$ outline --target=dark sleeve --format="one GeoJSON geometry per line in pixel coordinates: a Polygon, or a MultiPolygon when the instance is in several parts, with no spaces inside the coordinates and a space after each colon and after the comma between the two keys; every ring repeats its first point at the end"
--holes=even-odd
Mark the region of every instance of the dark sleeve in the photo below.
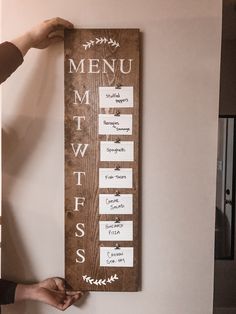
{"type": "Polygon", "coordinates": [[[0,45],[0,84],[6,80],[22,63],[23,61],[23,57],[21,51],[13,44],[9,42],[5,42],[1,44],[0,45]]]}
{"type": "Polygon", "coordinates": [[[11,281],[0,279],[0,305],[1,305],[7,304],[14,303],[15,297],[15,292],[17,284],[11,281]]]}

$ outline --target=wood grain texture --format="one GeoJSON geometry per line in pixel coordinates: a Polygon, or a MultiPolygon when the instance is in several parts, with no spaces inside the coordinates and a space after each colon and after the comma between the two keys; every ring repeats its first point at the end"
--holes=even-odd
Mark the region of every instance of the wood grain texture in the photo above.
{"type": "Polygon", "coordinates": [[[88,291],[137,291],[139,287],[140,265],[139,257],[140,253],[140,205],[139,154],[140,150],[139,133],[140,126],[139,97],[140,89],[139,85],[140,55],[139,39],[140,35],[139,30],[135,29],[82,29],[65,31],[65,278],[73,289],[88,291]],[[119,215],[120,220],[133,220],[133,241],[118,242],[121,247],[134,247],[134,267],[99,267],[100,246],[115,246],[115,242],[110,241],[104,242],[99,242],[99,220],[110,220],[115,221],[115,215],[99,215],[98,201],[100,193],[108,193],[115,194],[116,189],[99,189],[98,182],[98,176],[99,168],[114,168],[117,164],[126,168],[133,168],[133,189],[119,189],[120,193],[133,194],[133,215],[119,215]],[[120,140],[134,141],[134,162],[100,162],[100,141],[114,141],[118,136],[104,135],[98,135],[98,113],[114,113],[116,108],[99,108],[99,86],[116,86],[117,84],[134,87],[134,108],[119,108],[120,113],[131,113],[133,117],[133,134],[119,136],[120,140]],[[118,65],[116,65],[115,74],[111,71],[96,73],[88,73],[87,69],[82,73],[69,73],[69,59],[73,59],[75,63],[79,65],[80,59],[110,59],[133,59],[132,70],[130,74],[124,74],[119,71],[118,65]],[[100,37],[112,38],[121,44],[118,48],[110,45],[100,44],[85,49],[82,44],[100,37]],[[108,285],[92,285],[85,282],[81,276],[87,275],[95,279],[106,279],[116,274],[119,279],[108,285]],[[90,103],[74,105],[74,90],[79,90],[82,96],[86,90],[90,90],[90,103]],[[85,143],[90,144],[83,158],[75,156],[71,147],[71,143],[85,143]],[[80,238],[75,237],[77,223],[85,223],[85,236],[80,238]],[[74,197],[85,197],[85,205],[78,211],[74,211],[75,204],[74,197]],[[76,263],[76,253],[77,249],[85,249],[85,263],[76,263]],[[74,115],[85,116],[85,121],[81,121],[81,131],[76,130],[76,124],[73,120],[74,115]],[[81,177],[82,185],[76,185],[76,178],[73,174],[74,171],[82,171],[86,173],[85,177],[81,177]]]}

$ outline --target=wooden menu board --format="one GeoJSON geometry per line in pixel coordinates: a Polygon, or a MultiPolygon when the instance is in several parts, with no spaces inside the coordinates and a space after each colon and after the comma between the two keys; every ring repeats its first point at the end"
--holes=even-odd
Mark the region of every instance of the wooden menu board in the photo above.
{"type": "Polygon", "coordinates": [[[139,256],[140,252],[139,221],[140,212],[139,203],[139,172],[140,168],[139,159],[139,71],[140,67],[139,52],[139,29],[81,29],[65,31],[65,277],[72,288],[91,291],[137,291],[139,287],[139,256]]]}

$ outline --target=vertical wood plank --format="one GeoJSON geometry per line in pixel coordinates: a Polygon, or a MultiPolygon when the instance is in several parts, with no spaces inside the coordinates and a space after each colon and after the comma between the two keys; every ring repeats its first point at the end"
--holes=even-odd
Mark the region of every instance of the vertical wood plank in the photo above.
{"type": "MultiPolygon", "coordinates": [[[[140,206],[139,158],[140,146],[139,124],[140,118],[139,94],[140,64],[139,30],[135,29],[82,29],[66,31],[65,36],[65,277],[73,289],[78,289],[94,291],[137,291],[139,287],[139,266],[140,232],[139,228],[140,206]],[[99,241],[99,221],[104,220],[115,221],[115,215],[99,215],[98,203],[100,194],[110,193],[115,195],[116,189],[100,189],[98,182],[99,168],[115,168],[118,163],[121,168],[133,168],[133,187],[129,189],[119,189],[120,193],[133,194],[133,215],[119,215],[120,220],[133,220],[133,241],[120,241],[119,246],[124,247],[134,247],[134,262],[133,267],[100,267],[100,247],[112,247],[117,244],[112,241],[99,241]],[[122,140],[134,142],[134,162],[108,162],[100,161],[100,141],[116,141],[117,135],[98,135],[98,115],[102,113],[113,114],[118,110],[114,108],[99,108],[99,86],[114,86],[118,84],[125,86],[134,86],[134,106],[130,108],[118,108],[121,114],[133,114],[133,130],[132,135],[122,135],[118,137],[122,140]],[[80,155],[76,158],[70,143],[89,144],[84,156],[80,155]],[[120,71],[120,59],[132,59],[132,71],[126,75],[120,71]],[[82,96],[89,89],[89,104],[84,103],[86,99],[79,104],[75,104],[75,89],[82,96]],[[81,237],[75,237],[77,223],[83,224],[85,235],[81,237]],[[75,210],[75,197],[85,197],[84,206],[79,206],[79,211],[75,210]],[[108,69],[104,70],[103,62],[105,58],[111,65],[115,58],[115,72],[108,69]],[[78,259],[77,249],[86,258],[82,264],[75,261],[78,259]],[[81,120],[81,130],[77,130],[77,125],[75,116],[84,116],[81,120]],[[76,172],[85,172],[81,176],[81,185],[77,185],[78,176],[72,174],[76,172]],[[106,280],[115,275],[120,279],[108,284],[106,280]],[[80,65],[77,72],[71,70],[71,59],[76,66],[80,65]],[[92,69],[89,59],[95,59],[92,69]],[[119,46],[107,43],[111,40],[119,46]],[[91,281],[86,281],[84,276],[89,277],[91,281]],[[100,40],[105,38],[104,42],[100,40]],[[79,62],[84,59],[83,63],[79,62]],[[98,284],[94,284],[97,280],[98,284]]],[[[82,256],[78,260],[83,261],[82,256]]]]}

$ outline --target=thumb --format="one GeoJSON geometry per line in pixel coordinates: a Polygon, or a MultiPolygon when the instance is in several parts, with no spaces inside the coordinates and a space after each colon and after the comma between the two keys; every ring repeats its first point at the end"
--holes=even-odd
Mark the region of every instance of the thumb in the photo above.
{"type": "Polygon", "coordinates": [[[60,305],[60,309],[64,311],[65,310],[70,306],[76,302],[76,301],[80,299],[81,295],[79,294],[72,296],[67,296],[65,301],[63,302],[65,303],[60,305]]]}
{"type": "Polygon", "coordinates": [[[64,31],[62,30],[58,30],[51,32],[48,34],[48,38],[51,39],[52,38],[59,37],[64,38],[64,31]]]}
{"type": "Polygon", "coordinates": [[[49,38],[49,45],[50,45],[63,41],[64,37],[62,36],[57,36],[59,35],[49,38]]]}
{"type": "Polygon", "coordinates": [[[65,280],[60,278],[56,277],[54,280],[58,289],[58,290],[63,291],[65,291],[65,280]]]}

